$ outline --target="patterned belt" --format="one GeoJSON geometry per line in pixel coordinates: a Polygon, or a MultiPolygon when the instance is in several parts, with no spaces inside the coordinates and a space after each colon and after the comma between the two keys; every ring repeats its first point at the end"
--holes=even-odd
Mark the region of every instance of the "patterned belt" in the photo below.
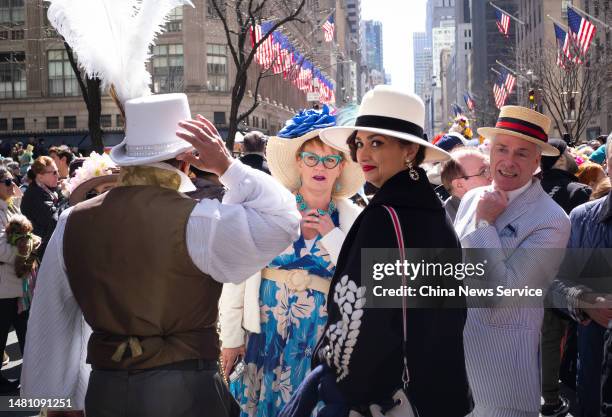
{"type": "Polygon", "coordinates": [[[286,270],[267,268],[262,269],[262,278],[285,284],[290,289],[296,291],[303,291],[307,289],[315,290],[327,295],[331,281],[316,275],[310,274],[305,270],[298,269],[294,270],[286,270]]]}

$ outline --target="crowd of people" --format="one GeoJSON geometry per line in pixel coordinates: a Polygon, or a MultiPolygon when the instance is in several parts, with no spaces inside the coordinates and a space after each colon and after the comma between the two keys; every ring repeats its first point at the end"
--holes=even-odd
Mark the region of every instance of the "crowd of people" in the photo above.
{"type": "MultiPolygon", "coordinates": [[[[30,397],[70,398],[89,415],[286,417],[376,415],[383,409],[391,415],[431,417],[564,416],[571,406],[578,417],[612,416],[612,285],[609,274],[589,287],[569,276],[562,257],[529,256],[531,249],[610,248],[612,244],[611,186],[606,172],[612,161],[612,136],[573,146],[561,139],[549,138],[550,118],[517,105],[502,108],[496,126],[477,129],[481,140],[474,139],[466,117],[457,118],[450,132],[430,142],[423,138],[424,108],[418,97],[381,85],[364,96],[354,126],[338,126],[329,108],[301,111],[273,138],[254,131],[245,136],[241,158],[231,156],[213,125],[200,116],[192,121],[185,95],[165,95],[125,102],[129,136],[109,153],[81,158],[62,146],[34,159],[22,177],[9,157],[0,166],[0,350],[4,350],[8,332],[14,327],[24,356],[21,382],[0,379],[0,391],[30,397]],[[373,308],[366,303],[367,279],[361,270],[365,249],[404,248],[503,248],[487,260],[511,288],[539,281],[550,293],[539,307],[465,307],[444,296],[426,302],[427,308],[373,308]],[[561,393],[561,383],[577,394],[574,405],[561,393]],[[364,196],[366,181],[373,193],[364,196]]],[[[411,297],[408,303],[426,303],[423,298],[411,297]]]]}

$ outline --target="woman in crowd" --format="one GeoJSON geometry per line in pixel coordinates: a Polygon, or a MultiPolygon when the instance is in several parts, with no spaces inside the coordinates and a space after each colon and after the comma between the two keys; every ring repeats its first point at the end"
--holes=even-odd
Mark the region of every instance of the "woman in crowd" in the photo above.
{"type": "Polygon", "coordinates": [[[326,301],[329,285],[344,237],[361,210],[347,198],[354,195],[364,183],[364,177],[358,166],[335,148],[325,145],[318,137],[319,129],[336,123],[326,107],[321,111],[311,110],[298,114],[277,136],[269,139],[267,147],[268,166],[273,176],[295,194],[296,204],[302,215],[301,236],[262,271],[240,285],[225,284],[220,303],[220,323],[224,374],[230,377],[232,391],[241,407],[241,416],[275,417],[310,369],[311,356],[327,320],[326,301]],[[244,372],[241,378],[231,372],[239,355],[244,355],[244,372]]]}
{"type": "MultiPolygon", "coordinates": [[[[17,254],[16,246],[10,244],[6,236],[5,229],[11,217],[20,214],[18,198],[21,194],[12,175],[6,168],[0,167],[0,174],[0,305],[0,352],[4,352],[6,346],[7,338],[11,326],[15,328],[21,352],[25,351],[24,347],[27,322],[27,312],[20,308],[20,300],[24,294],[23,281],[16,275],[15,266],[15,261],[17,254]]],[[[17,390],[19,381],[10,381],[0,375],[0,395],[9,393],[17,390]]]]}
{"type": "Polygon", "coordinates": [[[24,194],[21,206],[22,213],[31,221],[34,228],[34,234],[42,238],[42,243],[39,252],[40,259],[42,259],[46,246],[55,228],[58,218],[58,212],[60,203],[60,199],[56,190],[58,183],[59,175],[58,170],[52,158],[45,156],[41,156],[36,159],[32,165],[31,169],[35,179],[28,187],[24,194]]]}
{"type": "MultiPolygon", "coordinates": [[[[331,285],[328,301],[328,324],[313,356],[314,368],[280,416],[306,417],[320,399],[326,405],[320,412],[328,416],[348,416],[350,409],[363,415],[370,414],[369,405],[392,408],[402,389],[407,390],[410,401],[421,417],[464,417],[470,410],[469,390],[464,360],[463,331],[466,315],[465,308],[447,308],[453,301],[444,296],[430,302],[418,297],[406,297],[410,306],[424,305],[429,308],[407,308],[404,317],[403,308],[372,308],[366,300],[366,281],[362,272],[362,250],[373,248],[398,248],[398,238],[390,214],[384,206],[391,207],[399,216],[399,226],[408,255],[412,248],[459,248],[460,244],[440,202],[419,165],[424,162],[444,161],[450,157],[446,152],[423,140],[424,105],[417,96],[400,92],[389,86],[377,86],[364,96],[354,127],[332,127],[321,132],[321,139],[329,145],[349,150],[352,158],[360,164],[367,180],[380,189],[353,225],[344,242],[331,285]],[[407,343],[404,343],[403,330],[404,319],[407,326],[407,343]]],[[[445,285],[458,285],[452,277],[445,285]]],[[[432,282],[440,283],[447,279],[439,277],[432,282]]],[[[397,415],[409,416],[405,411],[397,415]]]]}

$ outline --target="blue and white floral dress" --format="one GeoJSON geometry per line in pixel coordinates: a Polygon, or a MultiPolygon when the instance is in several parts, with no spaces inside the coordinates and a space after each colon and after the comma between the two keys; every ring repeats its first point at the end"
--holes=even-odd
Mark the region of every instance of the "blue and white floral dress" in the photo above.
{"type": "MultiPolygon", "coordinates": [[[[230,388],[241,408],[241,417],[275,417],[287,402],[310,370],[312,354],[327,322],[326,294],[312,289],[301,291],[290,290],[285,284],[262,278],[259,295],[261,322],[261,333],[249,333],[247,341],[245,360],[246,368],[242,378],[232,383],[230,388]]],[[[320,244],[321,236],[315,238],[311,249],[302,236],[294,242],[292,248],[279,255],[269,264],[268,268],[288,270],[300,269],[329,280],[333,277],[335,267],[324,247],[320,244]]],[[[334,224],[337,228],[339,224],[339,213],[335,211],[330,215],[334,224]]]]}

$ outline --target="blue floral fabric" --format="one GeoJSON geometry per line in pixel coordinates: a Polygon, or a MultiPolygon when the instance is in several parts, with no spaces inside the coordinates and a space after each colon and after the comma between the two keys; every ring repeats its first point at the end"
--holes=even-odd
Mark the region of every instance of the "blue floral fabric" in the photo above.
{"type": "MultiPolygon", "coordinates": [[[[290,290],[286,285],[262,278],[260,290],[261,333],[248,335],[245,359],[246,368],[241,379],[230,384],[230,390],[240,405],[242,417],[275,417],[310,371],[311,357],[316,344],[322,333],[327,320],[326,294],[310,289],[298,292],[290,290]]],[[[311,250],[307,248],[302,235],[289,249],[277,257],[269,264],[269,268],[289,270],[302,269],[312,274],[331,280],[335,269],[326,250],[320,243],[321,236],[317,236],[311,250]]],[[[337,228],[339,222],[337,210],[330,216],[337,228]]]]}

